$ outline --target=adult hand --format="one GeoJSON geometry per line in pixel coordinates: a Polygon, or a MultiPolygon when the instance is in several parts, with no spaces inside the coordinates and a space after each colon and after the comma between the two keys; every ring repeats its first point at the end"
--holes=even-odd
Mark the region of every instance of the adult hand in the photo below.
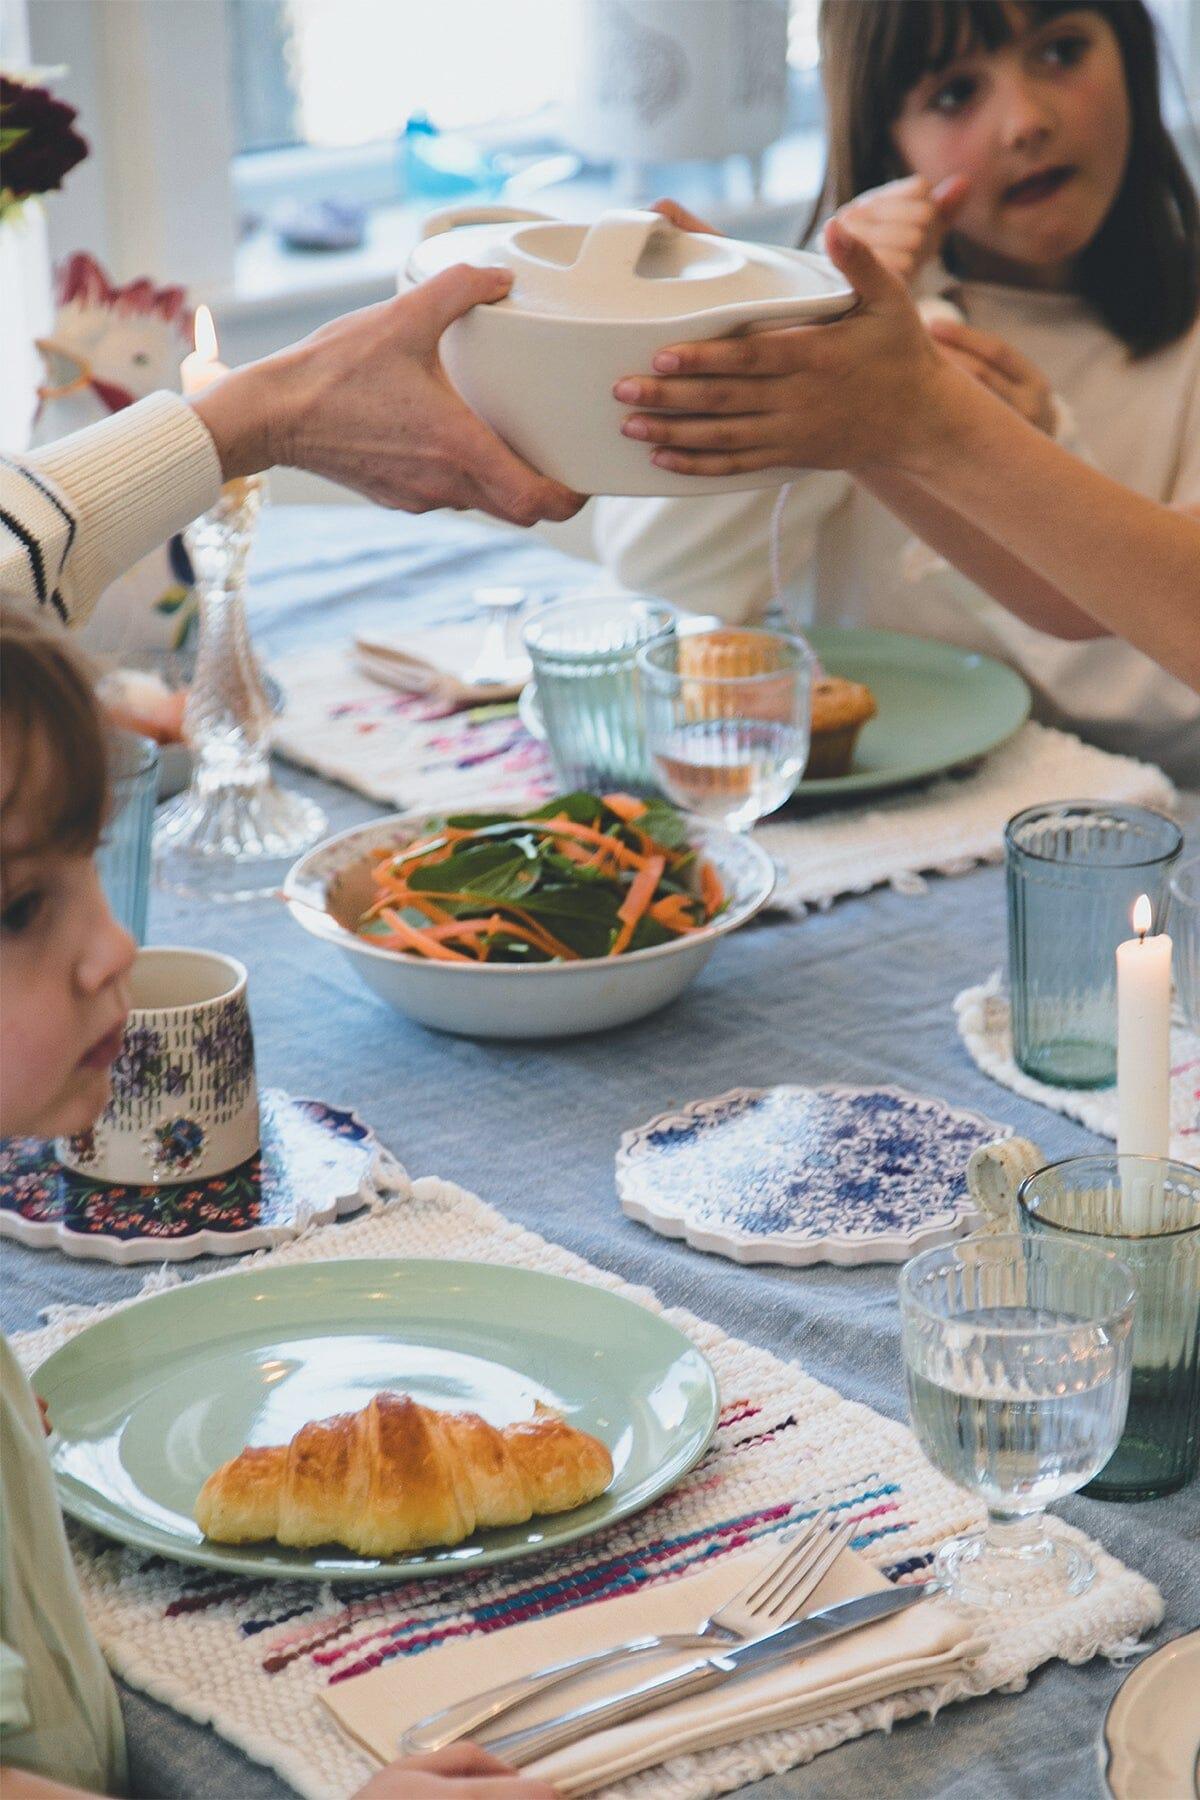
{"type": "Polygon", "coordinates": [[[860,295],[860,304],[845,318],[827,323],[672,346],[654,357],[655,377],[627,377],[613,388],[616,399],[657,411],[634,413],[621,424],[625,434],[653,446],[652,461],[661,467],[695,475],[723,475],[782,466],[852,469],[880,463],[917,467],[941,432],[956,389],[962,390],[967,378],[934,346],[903,283],[864,244],[834,220],[826,229],[827,253],[860,295]]]}
{"type": "Polygon", "coordinates": [[[997,395],[1035,427],[1049,435],[1054,433],[1055,415],[1052,388],[1039,368],[1002,338],[954,321],[932,320],[928,329],[947,357],[997,395]]]}
{"type": "Polygon", "coordinates": [[[477,1746],[469,1743],[452,1745],[431,1754],[398,1760],[387,1766],[359,1789],[352,1800],[556,1800],[558,1791],[547,1783],[513,1772],[507,1765],[477,1746]]]}
{"type": "Polygon", "coordinates": [[[939,252],[954,218],[968,195],[970,183],[966,176],[954,175],[933,186],[921,176],[912,175],[864,192],[838,210],[834,217],[844,228],[873,250],[880,263],[910,285],[925,263],[939,252]]]}
{"type": "Polygon", "coordinates": [[[509,271],[457,265],[394,299],[345,315],[289,349],[233,372],[191,402],[213,435],[226,479],[282,462],[341,482],[384,506],[419,512],[439,507],[478,508],[516,525],[571,518],[584,498],[533,470],[469,409],[450,384],[437,355],[443,330],[473,306],[502,299],[512,282],[509,271]]]}

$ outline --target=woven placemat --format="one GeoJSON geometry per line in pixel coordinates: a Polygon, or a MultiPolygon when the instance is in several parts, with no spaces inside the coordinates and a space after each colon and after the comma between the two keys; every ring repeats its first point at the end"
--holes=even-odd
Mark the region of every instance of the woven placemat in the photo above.
{"type": "MultiPolygon", "coordinates": [[[[503,1619],[557,1611],[619,1591],[631,1568],[643,1579],[666,1581],[782,1526],[793,1510],[821,1502],[858,1521],[855,1547],[893,1579],[918,1579],[941,1540],[981,1521],[978,1506],[925,1462],[910,1431],[808,1377],[799,1367],[730,1336],[681,1309],[664,1310],[654,1296],[507,1221],[479,1199],[448,1182],[423,1178],[352,1223],[323,1227],[253,1260],[262,1269],[333,1258],[424,1256],[465,1258],[568,1276],[620,1293],[670,1319],[708,1356],[723,1400],[718,1434],[704,1459],[677,1487],[637,1516],[558,1553],[466,1577],[332,1590],[311,1584],[251,1580],[177,1565],[70,1528],[78,1571],[91,1624],[113,1669],[130,1684],[216,1731],[313,1800],[345,1800],[374,1770],[317,1699],[322,1688],[395,1657],[422,1652],[441,1635],[503,1630],[503,1619]]],[[[988,1623],[989,1649],[969,1671],[945,1686],[904,1694],[801,1729],[766,1734],[664,1764],[605,1790],[613,1800],[703,1800],[812,1758],[842,1741],[970,1695],[1022,1686],[1032,1669],[1054,1656],[1081,1662],[1099,1653],[1120,1654],[1163,1615],[1158,1590],[1094,1545],[1098,1571],[1091,1589],[1066,1605],[988,1623]]],[[[14,1339],[15,1350],[29,1371],[76,1332],[116,1308],[50,1308],[46,1328],[14,1339]]],[[[174,1269],[149,1277],[145,1292],[178,1283],[174,1269]]],[[[1055,1529],[1082,1543],[1081,1535],[1056,1521],[1055,1529]]]]}
{"type": "MultiPolygon", "coordinates": [[[[1074,1119],[1097,1134],[1116,1141],[1118,1108],[1116,1087],[1088,1090],[1051,1086],[1021,1071],[1013,1059],[1010,1006],[999,971],[983,984],[966,989],[955,998],[954,1006],[959,1034],[977,1066],[997,1082],[1046,1107],[1074,1119]]],[[[1200,1163],[1200,1040],[1176,1015],[1171,1028],[1170,1154],[1178,1161],[1200,1163]]]]}

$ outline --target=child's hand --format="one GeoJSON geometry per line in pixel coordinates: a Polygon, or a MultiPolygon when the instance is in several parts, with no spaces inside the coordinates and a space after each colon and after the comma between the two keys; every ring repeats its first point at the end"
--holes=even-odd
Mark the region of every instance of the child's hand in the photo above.
{"type": "Polygon", "coordinates": [[[768,468],[795,467],[855,470],[868,464],[918,462],[942,439],[954,392],[968,389],[964,375],[942,355],[924,326],[905,286],[853,234],[831,221],[825,243],[832,260],[859,293],[860,303],[852,313],[832,322],[669,346],[654,357],[655,375],[625,378],[614,386],[615,399],[653,412],[634,411],[620,426],[625,435],[646,442],[656,466],[694,475],[724,475],[768,468]]]}
{"type": "Polygon", "coordinates": [[[839,223],[872,250],[885,267],[910,284],[925,262],[937,254],[970,187],[966,176],[949,176],[933,188],[923,177],[912,175],[864,192],[834,214],[839,223]]]}
{"type": "Polygon", "coordinates": [[[656,212],[680,229],[711,235],[722,235],[715,227],[703,220],[676,201],[666,198],[655,202],[650,210],[656,212]]]}
{"type": "Polygon", "coordinates": [[[475,1744],[461,1743],[430,1754],[397,1760],[372,1777],[356,1794],[352,1800],[557,1800],[558,1791],[548,1784],[513,1771],[506,1765],[475,1744]]]}
{"type": "Polygon", "coordinates": [[[991,390],[1029,422],[1048,435],[1053,435],[1055,420],[1052,389],[1038,367],[1000,337],[955,322],[933,320],[928,329],[948,358],[991,390]]]}

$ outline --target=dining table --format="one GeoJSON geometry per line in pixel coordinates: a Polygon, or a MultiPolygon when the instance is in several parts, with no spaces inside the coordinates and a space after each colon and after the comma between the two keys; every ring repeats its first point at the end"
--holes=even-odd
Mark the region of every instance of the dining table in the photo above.
{"type": "MultiPolygon", "coordinates": [[[[522,1225],[803,1369],[840,1393],[897,1420],[906,1417],[895,1265],[745,1266],[661,1236],[622,1214],[613,1181],[620,1134],[689,1100],[771,1083],[894,1085],[987,1115],[1060,1157],[1104,1147],[1087,1129],[991,1081],[972,1061],[956,1030],[953,998],[1003,964],[1006,935],[1004,870],[993,863],[953,876],[931,876],[923,893],[879,887],[801,916],[769,911],[720,943],[700,977],[669,1007],[631,1026],[553,1041],[479,1041],[428,1031],[379,1001],[340,954],[301,931],[275,899],[222,906],[153,893],[147,941],[213,947],[246,963],[260,1083],[354,1108],[414,1176],[435,1175],[461,1184],[522,1225]]],[[[249,613],[254,640],[268,663],[302,649],[341,646],[355,630],[405,629],[470,616],[475,586],[519,583],[535,600],[602,583],[602,572],[539,538],[444,514],[415,517],[364,507],[334,505],[267,509],[250,566],[249,613]]],[[[1105,1711],[1127,1670],[1099,1656],[1076,1666],[1050,1661],[1017,1693],[995,1693],[864,1736],[741,1791],[760,1800],[837,1794],[840,1800],[1035,1800],[1102,1795],[1098,1744],[1105,1711]]],[[[200,1800],[277,1800],[292,1790],[220,1737],[122,1684],[133,1795],[200,1800]]],[[[1073,1497],[1058,1510],[1160,1588],[1166,1606],[1155,1644],[1200,1623],[1200,1484],[1136,1505],[1073,1497]]],[[[32,1328],[50,1305],[110,1303],[137,1293],[148,1267],[123,1267],[5,1243],[1,1313],[6,1332],[32,1328]]],[[[380,814],[372,801],[321,778],[284,766],[281,779],[320,801],[332,833],[380,814]]],[[[1200,841],[1200,794],[1183,795],[1179,811],[1194,844],[1200,841]]],[[[178,1266],[185,1277],[213,1270],[214,1258],[178,1266]]]]}

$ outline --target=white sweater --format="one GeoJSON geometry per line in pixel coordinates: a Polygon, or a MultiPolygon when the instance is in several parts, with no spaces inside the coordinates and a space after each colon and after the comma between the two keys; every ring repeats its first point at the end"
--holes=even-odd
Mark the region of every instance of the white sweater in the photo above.
{"type": "MultiPolygon", "coordinates": [[[[908,528],[846,474],[801,472],[783,505],[780,544],[786,607],[799,623],[895,628],[997,656],[1021,671],[1034,690],[1036,715],[1110,748],[1155,760],[1182,782],[1200,781],[1200,696],[1119,639],[1065,642],[1027,626],[958,572],[913,544],[908,528]]],[[[1074,418],[1078,437],[1069,446],[1124,485],[1163,503],[1200,505],[1200,319],[1181,341],[1136,362],[1078,297],[973,283],[942,285],[973,326],[1006,338],[1041,369],[1074,418]]],[[[759,617],[773,597],[769,544],[771,515],[778,489],[740,494],[668,500],[602,499],[596,502],[594,532],[597,555],[624,585],[734,622],[759,617]]]]}
{"type": "Polygon", "coordinates": [[[0,457],[0,595],[32,605],[70,623],[81,623],[110,581],[214,504],[221,486],[220,464],[211,436],[194,411],[176,395],[162,391],[100,422],[20,457],[0,457]]]}

